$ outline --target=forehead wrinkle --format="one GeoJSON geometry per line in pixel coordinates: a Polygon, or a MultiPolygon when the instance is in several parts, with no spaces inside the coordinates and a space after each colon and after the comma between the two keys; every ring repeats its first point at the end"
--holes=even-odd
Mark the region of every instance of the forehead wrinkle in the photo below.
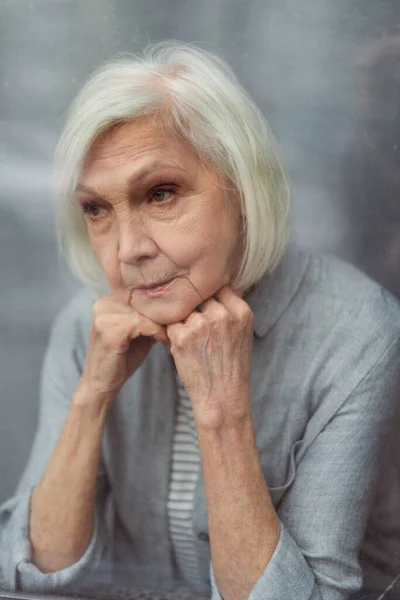
{"type": "MultiPolygon", "coordinates": [[[[123,187],[131,188],[152,171],[159,169],[179,169],[184,174],[190,174],[196,179],[202,167],[208,169],[192,148],[181,139],[173,135],[167,138],[167,133],[163,127],[156,128],[157,122],[154,118],[151,122],[127,123],[102,134],[93,144],[89,150],[87,156],[76,191],[85,188],[91,183],[93,190],[104,192],[109,186],[116,190],[120,185],[116,182],[123,177],[123,187]],[[126,172],[126,164],[131,165],[130,172],[126,172]],[[107,181],[109,173],[112,181],[107,181]],[[134,163],[139,163],[136,169],[134,163]]],[[[210,179],[220,183],[220,175],[216,173],[217,177],[212,177],[207,173],[210,179]]]]}
{"type": "Polygon", "coordinates": [[[135,137],[129,136],[122,140],[115,141],[111,140],[101,142],[95,142],[87,154],[86,164],[90,165],[106,163],[118,159],[121,165],[133,159],[136,154],[146,151],[160,150],[164,147],[156,137],[150,140],[150,136],[140,136],[136,135],[135,137]],[[147,144],[140,144],[141,139],[145,139],[145,137],[148,139],[147,144]]]}
{"type": "MultiPolygon", "coordinates": [[[[178,170],[182,172],[182,174],[186,174],[187,170],[176,161],[167,162],[160,159],[155,159],[147,164],[140,166],[132,173],[126,177],[123,175],[123,186],[129,189],[133,189],[134,187],[157,171],[165,171],[169,169],[178,170]]],[[[99,178],[99,181],[92,184],[92,190],[98,190],[103,189],[103,192],[108,186],[107,182],[103,178],[99,178]]],[[[77,191],[90,191],[88,186],[83,182],[77,184],[77,191]]],[[[116,191],[119,187],[116,182],[119,178],[117,175],[117,178],[113,177],[109,185],[116,191]]]]}
{"type": "Polygon", "coordinates": [[[126,152],[130,153],[135,147],[136,143],[147,139],[152,147],[162,146],[168,138],[164,123],[155,115],[151,115],[141,117],[135,121],[119,123],[102,133],[96,138],[89,149],[88,156],[91,155],[92,160],[106,160],[119,155],[126,156],[126,152]]]}
{"type": "Polygon", "coordinates": [[[118,166],[123,166],[125,163],[135,161],[140,158],[152,153],[160,154],[167,153],[169,157],[176,154],[176,160],[179,165],[179,153],[184,159],[187,155],[183,148],[176,147],[177,140],[173,141],[160,131],[160,129],[155,129],[154,124],[152,127],[140,125],[136,123],[134,127],[130,124],[126,124],[126,126],[104,134],[94,141],[87,154],[82,174],[89,175],[91,171],[96,172],[97,168],[106,169],[113,169],[118,166]]]}

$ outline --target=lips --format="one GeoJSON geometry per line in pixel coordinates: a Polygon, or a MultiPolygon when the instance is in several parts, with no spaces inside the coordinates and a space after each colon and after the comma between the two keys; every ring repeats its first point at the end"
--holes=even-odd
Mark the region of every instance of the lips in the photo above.
{"type": "Polygon", "coordinates": [[[171,278],[167,279],[161,280],[155,283],[147,285],[141,285],[137,286],[137,289],[146,290],[152,290],[157,288],[161,288],[165,286],[171,282],[174,278],[171,278]]]}
{"type": "Polygon", "coordinates": [[[142,287],[136,288],[137,292],[147,297],[152,299],[159,298],[163,296],[168,293],[171,288],[176,280],[176,278],[173,278],[169,280],[164,280],[155,284],[151,286],[142,287]]]}

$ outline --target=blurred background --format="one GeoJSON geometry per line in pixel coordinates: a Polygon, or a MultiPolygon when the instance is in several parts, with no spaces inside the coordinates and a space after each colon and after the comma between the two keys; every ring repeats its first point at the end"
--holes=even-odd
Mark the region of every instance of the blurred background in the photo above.
{"type": "Polygon", "coordinates": [[[70,102],[91,71],[101,62],[123,52],[134,52],[148,43],[168,38],[200,43],[225,57],[265,115],[281,147],[293,189],[293,238],[309,248],[337,254],[360,267],[394,293],[400,295],[400,209],[397,202],[400,189],[400,2],[394,0],[0,0],[0,391],[0,502],[12,495],[27,459],[36,426],[40,367],[51,323],[58,310],[79,287],[58,255],[52,221],[52,157],[70,102]]]}

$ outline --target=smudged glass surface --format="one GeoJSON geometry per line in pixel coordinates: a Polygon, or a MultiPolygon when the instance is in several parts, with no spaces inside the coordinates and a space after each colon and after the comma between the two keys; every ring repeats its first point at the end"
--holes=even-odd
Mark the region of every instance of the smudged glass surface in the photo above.
{"type": "Polygon", "coordinates": [[[398,296],[400,292],[400,224],[399,214],[400,170],[400,6],[397,0],[211,0],[195,1],[167,0],[3,0],[0,4],[0,269],[2,284],[0,298],[0,503],[12,495],[27,459],[36,425],[40,366],[52,318],[78,287],[57,252],[51,212],[52,191],[51,172],[52,155],[70,102],[91,71],[101,62],[121,52],[140,50],[148,42],[171,39],[204,43],[206,47],[223,55],[265,115],[280,144],[293,189],[293,238],[308,248],[331,252],[354,263],[398,296]]]}

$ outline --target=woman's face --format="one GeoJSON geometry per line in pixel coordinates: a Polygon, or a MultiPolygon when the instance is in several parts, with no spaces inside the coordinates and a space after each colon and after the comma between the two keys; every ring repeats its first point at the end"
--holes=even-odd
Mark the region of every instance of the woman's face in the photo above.
{"type": "Polygon", "coordinates": [[[85,214],[90,241],[112,290],[131,289],[131,304],[139,312],[157,323],[165,325],[183,320],[204,300],[212,296],[235,275],[241,256],[240,221],[233,208],[234,198],[226,200],[221,179],[215,172],[201,164],[196,154],[181,140],[167,133],[155,117],[146,117],[137,122],[120,125],[95,140],[89,152],[77,186],[77,198],[85,214]]]}

